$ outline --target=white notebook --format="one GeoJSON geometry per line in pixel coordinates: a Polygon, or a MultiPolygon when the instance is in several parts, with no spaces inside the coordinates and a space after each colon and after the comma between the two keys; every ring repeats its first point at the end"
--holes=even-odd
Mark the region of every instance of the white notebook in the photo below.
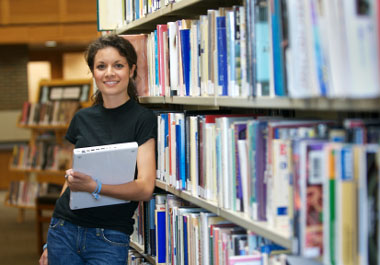
{"type": "MultiPolygon", "coordinates": [[[[120,184],[129,182],[134,180],[138,144],[135,142],[128,142],[130,143],[125,143],[97,146],[82,148],[77,148],[73,150],[73,170],[84,173],[91,176],[94,179],[98,179],[103,184],[120,184]]],[[[86,208],[117,204],[128,202],[128,201],[112,198],[101,194],[99,199],[95,199],[91,193],[85,192],[77,192],[71,191],[70,200],[70,207],[72,210],[86,208]]]]}

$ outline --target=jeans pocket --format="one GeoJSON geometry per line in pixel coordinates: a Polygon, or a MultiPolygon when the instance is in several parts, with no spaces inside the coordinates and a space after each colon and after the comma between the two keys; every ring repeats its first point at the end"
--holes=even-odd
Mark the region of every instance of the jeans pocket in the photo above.
{"type": "Polygon", "coordinates": [[[49,225],[49,229],[56,229],[61,223],[62,225],[64,221],[61,219],[52,217],[49,225]]]}
{"type": "Polygon", "coordinates": [[[104,241],[113,245],[122,246],[129,246],[130,236],[122,232],[114,230],[108,229],[100,229],[101,233],[101,236],[104,241]]]}

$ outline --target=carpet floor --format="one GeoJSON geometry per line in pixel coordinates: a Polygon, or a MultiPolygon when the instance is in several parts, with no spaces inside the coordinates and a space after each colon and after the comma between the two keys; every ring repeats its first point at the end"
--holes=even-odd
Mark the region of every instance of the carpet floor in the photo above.
{"type": "Polygon", "coordinates": [[[4,202],[6,191],[0,191],[0,229],[1,233],[0,238],[0,265],[34,265],[38,264],[39,256],[36,245],[37,243],[35,218],[35,214],[34,210],[25,210],[25,217],[24,222],[20,223],[17,222],[19,211],[17,208],[8,207],[4,205],[4,202]]]}

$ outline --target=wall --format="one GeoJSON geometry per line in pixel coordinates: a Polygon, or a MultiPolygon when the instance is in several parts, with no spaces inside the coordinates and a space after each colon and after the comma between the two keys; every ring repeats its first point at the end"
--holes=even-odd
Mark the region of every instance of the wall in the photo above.
{"type": "Polygon", "coordinates": [[[87,79],[92,77],[92,75],[90,71],[84,58],[84,53],[82,52],[77,52],[75,53],[65,53],[63,56],[63,79],[87,79]]]}
{"type": "Polygon", "coordinates": [[[24,101],[28,100],[27,87],[27,70],[28,54],[28,50],[26,45],[16,45],[14,46],[0,45],[0,110],[14,110],[21,109],[24,101]]]}
{"type": "Polygon", "coordinates": [[[27,66],[28,72],[28,94],[29,102],[37,102],[39,99],[38,95],[39,91],[39,83],[41,79],[51,79],[51,65],[49,62],[45,61],[38,61],[34,62],[29,62],[27,66]]]}

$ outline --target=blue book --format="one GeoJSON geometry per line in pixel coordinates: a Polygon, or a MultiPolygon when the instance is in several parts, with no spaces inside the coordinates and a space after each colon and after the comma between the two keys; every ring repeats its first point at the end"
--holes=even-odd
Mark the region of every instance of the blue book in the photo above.
{"type": "Polygon", "coordinates": [[[181,51],[182,59],[183,79],[185,84],[185,88],[186,96],[190,96],[190,66],[191,58],[190,37],[190,29],[181,29],[180,31],[181,51]]]}
{"type": "Polygon", "coordinates": [[[164,210],[155,210],[156,232],[156,258],[157,264],[164,263],[166,263],[166,211],[164,210]]]}
{"type": "Polygon", "coordinates": [[[224,95],[224,96],[228,95],[228,80],[227,57],[227,51],[226,28],[226,21],[225,16],[218,16],[220,17],[216,17],[216,26],[217,42],[218,64],[218,84],[222,89],[220,95],[224,95]]]}
{"type": "Polygon", "coordinates": [[[154,49],[155,67],[156,71],[155,72],[155,83],[156,87],[159,87],[159,73],[158,68],[159,70],[158,63],[158,42],[157,35],[157,31],[155,28],[154,33],[154,49]]]}
{"type": "Polygon", "coordinates": [[[276,96],[286,96],[287,94],[286,90],[285,77],[285,61],[284,63],[285,57],[283,47],[282,48],[283,42],[282,19],[281,16],[281,0],[274,0],[271,11],[272,36],[273,63],[274,79],[274,87],[276,96]]]}
{"type": "Polygon", "coordinates": [[[183,249],[184,257],[184,264],[187,265],[188,265],[188,235],[187,226],[188,220],[187,216],[183,216],[183,226],[184,242],[184,251],[183,249]]]}
{"type": "Polygon", "coordinates": [[[139,8],[140,10],[139,3],[140,1],[138,0],[133,1],[135,2],[135,20],[138,20],[140,17],[140,12],[139,8]]]}
{"type": "Polygon", "coordinates": [[[185,146],[185,138],[184,125],[184,121],[183,119],[179,119],[179,124],[176,125],[176,155],[177,161],[176,165],[177,169],[177,179],[181,181],[181,189],[184,190],[186,189],[186,167],[185,146]]]}

